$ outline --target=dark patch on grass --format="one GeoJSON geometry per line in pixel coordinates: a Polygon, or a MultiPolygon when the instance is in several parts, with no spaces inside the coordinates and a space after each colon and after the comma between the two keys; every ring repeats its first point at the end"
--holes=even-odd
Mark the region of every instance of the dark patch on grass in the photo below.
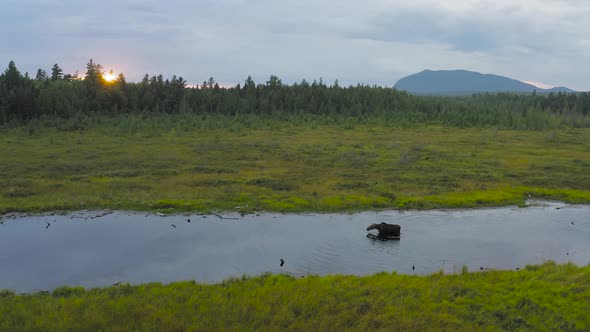
{"type": "Polygon", "coordinates": [[[160,169],[158,170],[153,170],[151,173],[151,175],[156,176],[175,176],[181,173],[177,170],[170,170],[164,169],[160,169]]]}
{"type": "Polygon", "coordinates": [[[137,177],[141,175],[141,172],[138,170],[132,170],[118,169],[120,170],[115,170],[103,173],[102,176],[107,177],[111,177],[130,178],[137,177]]]}
{"type": "Polygon", "coordinates": [[[459,185],[456,177],[448,175],[431,175],[427,177],[425,176],[420,176],[416,174],[405,174],[399,178],[404,182],[422,186],[440,186],[446,188],[457,188],[459,185]]]}
{"type": "Polygon", "coordinates": [[[155,209],[170,209],[179,208],[185,205],[185,203],[181,201],[171,200],[167,199],[163,199],[165,200],[160,200],[153,204],[152,203],[152,207],[155,209]]]}
{"type": "Polygon", "coordinates": [[[7,186],[20,187],[28,187],[32,185],[33,183],[33,181],[29,179],[9,179],[6,184],[7,186]]]}
{"type": "Polygon", "coordinates": [[[570,189],[588,190],[590,187],[590,176],[577,176],[579,177],[569,178],[563,179],[562,184],[565,187],[572,188],[570,189]]]}
{"type": "Polygon", "coordinates": [[[102,155],[98,153],[87,153],[86,152],[85,157],[87,160],[91,160],[98,159],[102,157],[102,155]]]}
{"type": "Polygon", "coordinates": [[[267,178],[257,178],[259,179],[254,179],[247,182],[247,184],[253,185],[261,187],[267,188],[278,191],[292,191],[298,188],[294,185],[284,181],[271,179],[267,178]]]}
{"type": "Polygon", "coordinates": [[[563,164],[552,164],[548,165],[545,165],[541,167],[543,170],[548,171],[552,171],[559,172],[564,170],[564,168],[563,164]]]}
{"type": "Polygon", "coordinates": [[[238,155],[237,160],[244,161],[256,161],[260,158],[256,155],[250,154],[243,154],[239,156],[238,155]]]}
{"type": "Polygon", "coordinates": [[[86,183],[90,182],[90,179],[86,176],[72,176],[68,178],[70,179],[68,180],[76,182],[82,182],[86,183]]]}
{"type": "Polygon", "coordinates": [[[505,177],[513,179],[517,179],[521,178],[521,175],[517,173],[513,172],[506,172],[504,175],[505,177]]]}
{"type": "Polygon", "coordinates": [[[0,290],[0,298],[4,298],[13,297],[16,295],[14,291],[8,290],[0,290]]]}
{"type": "Polygon", "coordinates": [[[356,181],[357,182],[341,183],[336,185],[334,189],[343,190],[350,190],[365,189],[370,187],[370,185],[364,182],[356,181]]]}
{"type": "Polygon", "coordinates": [[[590,168],[590,161],[577,159],[572,162],[575,164],[584,167],[590,168]]]}
{"type": "Polygon", "coordinates": [[[395,201],[397,197],[395,194],[389,192],[386,192],[378,194],[382,197],[384,197],[392,201],[395,201]]]}
{"type": "Polygon", "coordinates": [[[369,177],[369,176],[365,174],[347,173],[338,173],[337,175],[340,177],[351,179],[363,180],[367,180],[369,177]]]}
{"type": "Polygon", "coordinates": [[[207,179],[205,180],[193,181],[188,183],[189,186],[196,187],[213,187],[230,185],[234,184],[239,183],[238,181],[229,179],[207,179]]]}
{"type": "Polygon", "coordinates": [[[61,297],[68,298],[74,296],[79,296],[85,293],[85,289],[82,287],[72,287],[62,286],[57,288],[51,293],[55,297],[61,297]]]}
{"type": "Polygon", "coordinates": [[[210,174],[229,174],[236,173],[237,171],[233,169],[227,168],[213,167],[201,165],[197,165],[190,170],[195,173],[210,174]]]}
{"type": "Polygon", "coordinates": [[[4,192],[4,196],[8,198],[24,198],[32,196],[36,194],[36,193],[30,190],[21,188],[10,188],[5,194],[4,192]]]}
{"type": "Polygon", "coordinates": [[[338,156],[338,161],[343,162],[346,166],[354,168],[367,168],[377,156],[376,152],[366,151],[346,151],[348,152],[341,153],[339,157],[338,156]]]}
{"type": "Polygon", "coordinates": [[[89,166],[81,164],[76,164],[72,163],[70,164],[49,164],[45,165],[44,170],[46,177],[52,179],[62,179],[69,176],[76,175],[87,174],[90,170],[89,166]]]}
{"type": "Polygon", "coordinates": [[[119,191],[146,191],[151,189],[150,185],[140,183],[130,182],[121,182],[117,181],[115,182],[111,182],[108,184],[108,188],[112,190],[119,191]]]}

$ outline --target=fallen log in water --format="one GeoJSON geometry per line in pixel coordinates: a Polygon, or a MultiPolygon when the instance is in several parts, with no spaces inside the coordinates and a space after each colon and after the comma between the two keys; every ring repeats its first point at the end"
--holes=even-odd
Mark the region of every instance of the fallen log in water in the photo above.
{"type": "Polygon", "coordinates": [[[91,217],[91,219],[93,219],[103,217],[105,216],[113,213],[113,211],[106,211],[104,212],[91,217]]]}
{"type": "Polygon", "coordinates": [[[232,220],[237,220],[240,218],[230,217],[225,217],[218,213],[212,210],[209,210],[210,212],[216,216],[221,219],[232,220]]]}

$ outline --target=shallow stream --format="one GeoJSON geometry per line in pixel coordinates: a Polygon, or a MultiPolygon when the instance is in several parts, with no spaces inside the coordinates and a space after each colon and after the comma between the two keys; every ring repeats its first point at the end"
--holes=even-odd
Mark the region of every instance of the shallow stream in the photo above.
{"type": "Polygon", "coordinates": [[[65,215],[4,216],[0,225],[0,289],[11,289],[18,292],[49,290],[61,285],[90,287],[105,286],[118,282],[138,283],[195,280],[202,282],[218,282],[226,278],[266,273],[287,273],[297,276],[335,274],[367,275],[382,271],[394,271],[405,274],[429,274],[443,269],[447,272],[459,272],[464,264],[469,270],[494,269],[513,269],[550,260],[584,265],[590,263],[590,206],[572,206],[559,203],[543,203],[539,206],[468,210],[430,211],[389,211],[348,214],[295,214],[227,215],[238,219],[222,219],[214,215],[178,215],[168,216],[131,212],[115,212],[102,216],[102,211],[80,211],[65,215]],[[381,241],[368,238],[366,228],[369,224],[383,222],[401,224],[401,240],[381,241]]]}

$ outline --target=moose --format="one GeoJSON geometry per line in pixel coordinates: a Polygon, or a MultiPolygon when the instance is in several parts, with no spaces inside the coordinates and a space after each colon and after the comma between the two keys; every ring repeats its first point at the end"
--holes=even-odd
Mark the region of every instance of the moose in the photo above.
{"type": "Polygon", "coordinates": [[[377,237],[383,239],[394,238],[399,239],[400,235],[401,226],[396,224],[389,224],[387,223],[383,222],[379,224],[372,223],[366,230],[369,231],[374,229],[378,230],[378,233],[377,237]]]}

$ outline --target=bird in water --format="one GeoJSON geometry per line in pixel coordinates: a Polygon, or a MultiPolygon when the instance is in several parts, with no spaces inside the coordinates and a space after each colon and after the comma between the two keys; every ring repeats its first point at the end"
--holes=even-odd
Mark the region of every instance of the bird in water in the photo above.
{"type": "Polygon", "coordinates": [[[172,224],[171,223],[171,227],[176,228],[176,225],[172,224]]]}
{"type": "Polygon", "coordinates": [[[191,223],[191,220],[189,219],[187,219],[187,223],[191,223]]]}
{"type": "Polygon", "coordinates": [[[285,262],[281,257],[280,262],[280,263],[281,268],[284,264],[285,262]]]}
{"type": "Polygon", "coordinates": [[[48,229],[51,225],[51,223],[47,221],[44,222],[46,222],[46,226],[45,229],[48,229]]]}
{"type": "Polygon", "coordinates": [[[117,286],[121,284],[121,281],[116,281],[118,282],[113,283],[113,286],[117,286]]]}
{"type": "Polygon", "coordinates": [[[573,221],[571,221],[571,225],[575,225],[575,222],[573,221]]]}
{"type": "Polygon", "coordinates": [[[415,270],[415,266],[413,264],[412,269],[413,270],[415,270]]]}

